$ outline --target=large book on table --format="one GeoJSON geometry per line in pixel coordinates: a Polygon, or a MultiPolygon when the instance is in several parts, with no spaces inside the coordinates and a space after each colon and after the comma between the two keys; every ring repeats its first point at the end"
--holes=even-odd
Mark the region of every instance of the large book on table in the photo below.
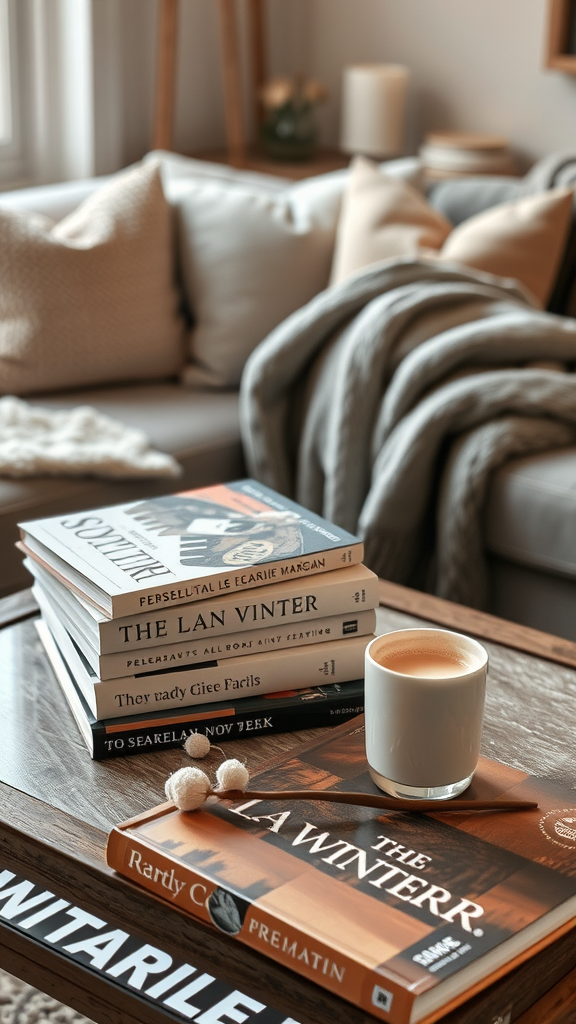
{"type": "Polygon", "coordinates": [[[81,597],[35,561],[27,557],[24,563],[35,579],[74,620],[77,632],[83,636],[94,651],[103,657],[128,651],[142,651],[181,644],[207,644],[226,635],[273,627],[280,629],[287,627],[298,628],[299,624],[346,613],[352,615],[378,606],[378,577],[365,566],[359,564],[316,575],[303,580],[289,579],[252,590],[247,594],[223,593],[207,600],[160,610],[150,609],[128,616],[110,619],[89,601],[81,597]]]}
{"type": "Polygon", "coordinates": [[[253,480],[244,480],[145,500],[21,523],[21,548],[112,618],[167,607],[324,572],[362,561],[363,547],[358,538],[253,480]]]}
{"type": "Polygon", "coordinates": [[[289,650],[275,650],[231,659],[213,660],[196,665],[142,672],[109,680],[100,680],[56,612],[38,591],[36,598],[47,626],[63,655],[86,702],[95,718],[100,720],[162,710],[187,708],[200,704],[225,701],[291,689],[345,682],[363,677],[364,651],[372,637],[355,635],[319,644],[309,644],[289,650]]]}
{"type": "MultiPolygon", "coordinates": [[[[107,948],[103,956],[97,940],[87,954],[85,943],[94,943],[94,932],[82,921],[91,920],[84,905],[75,906],[60,897],[56,880],[51,901],[48,906],[45,886],[35,884],[24,876],[2,869],[0,864],[0,904],[4,909],[11,900],[9,928],[37,944],[39,956],[43,946],[80,965],[83,971],[101,976],[108,986],[118,986],[119,996],[123,989],[134,993],[134,961],[150,965],[150,972],[139,989],[140,1019],[147,1019],[146,1006],[161,1013],[162,1022],[191,1020],[214,1024],[227,1024],[244,1019],[250,1024],[298,1024],[297,1020],[281,1011],[262,1004],[262,994],[252,988],[256,1001],[231,984],[223,981],[215,973],[205,973],[202,967],[186,961],[183,954],[169,953],[159,945],[156,936],[149,936],[150,942],[125,930],[119,933],[111,921],[102,921],[100,936],[114,934],[113,949],[107,948]],[[23,898],[14,909],[14,888],[19,888],[23,898]],[[32,899],[40,903],[40,912],[29,914],[32,899]],[[71,921],[81,930],[70,935],[71,921]]],[[[557,981],[563,978],[574,964],[574,955],[568,934],[448,1017],[445,1024],[505,1024],[531,1005],[557,981]]],[[[574,970],[561,987],[565,1007],[571,1006],[576,993],[576,979],[574,970]]],[[[330,1020],[328,1016],[316,1013],[317,1024],[330,1020]]],[[[101,918],[106,911],[100,908],[101,918]]]]}
{"type": "MultiPolygon", "coordinates": [[[[166,803],[113,829],[107,847],[107,863],[132,881],[391,1024],[434,1020],[523,963],[573,927],[576,910],[576,791],[483,758],[467,795],[485,799],[504,795],[538,801],[538,809],[522,812],[436,812],[425,815],[310,802],[246,799],[232,804],[212,800],[200,811],[185,814],[166,803]]],[[[262,790],[317,788],[376,792],[365,761],[363,724],[358,719],[332,731],[328,737],[284,756],[257,776],[253,787],[262,790]]]]}
{"type": "Polygon", "coordinates": [[[149,752],[182,746],[192,732],[202,733],[215,743],[301,729],[336,725],[360,714],[364,706],[364,680],[360,679],[340,684],[336,683],[215,703],[202,704],[186,709],[161,711],[105,720],[95,718],[76,683],[72,672],[45,623],[38,619],[36,626],[53,669],[81,735],[93,759],[98,760],[149,752]]]}

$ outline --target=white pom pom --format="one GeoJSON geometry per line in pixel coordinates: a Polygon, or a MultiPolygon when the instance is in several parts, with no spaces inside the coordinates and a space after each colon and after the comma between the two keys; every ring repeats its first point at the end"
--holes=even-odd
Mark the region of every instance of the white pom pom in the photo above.
{"type": "Polygon", "coordinates": [[[165,785],[166,796],[182,811],[191,811],[196,809],[204,803],[211,789],[210,781],[204,772],[196,767],[184,767],[179,770],[169,777],[165,785]]]}
{"type": "Polygon", "coordinates": [[[185,751],[193,758],[203,759],[209,752],[211,747],[210,741],[207,736],[201,733],[193,732],[186,740],[184,746],[185,751]]]}
{"type": "Polygon", "coordinates": [[[220,790],[226,790],[231,789],[244,791],[248,784],[250,776],[248,770],[241,762],[236,759],[228,759],[221,764],[217,770],[216,774],[220,790]]]}

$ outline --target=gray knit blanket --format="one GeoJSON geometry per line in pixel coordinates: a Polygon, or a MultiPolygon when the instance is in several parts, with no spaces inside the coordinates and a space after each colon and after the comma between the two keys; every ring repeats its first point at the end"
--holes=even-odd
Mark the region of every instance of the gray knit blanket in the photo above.
{"type": "Polygon", "coordinates": [[[576,362],[576,320],[538,311],[517,283],[453,265],[410,259],[379,264],[320,294],[281,324],[255,351],[246,366],[241,388],[241,423],[248,468],[253,476],[363,538],[366,563],[383,578],[430,591],[470,606],[482,607],[486,599],[486,572],[482,536],[482,512],[490,474],[508,458],[576,443],[576,376],[570,370],[576,362]]]}

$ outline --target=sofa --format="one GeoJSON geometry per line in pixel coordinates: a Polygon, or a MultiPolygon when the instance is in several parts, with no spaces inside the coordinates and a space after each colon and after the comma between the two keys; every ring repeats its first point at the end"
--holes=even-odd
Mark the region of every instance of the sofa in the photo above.
{"type": "MultiPolygon", "coordinates": [[[[166,195],[178,222],[175,234],[178,273],[187,298],[183,312],[187,334],[193,337],[195,357],[178,372],[152,379],[110,381],[26,392],[26,400],[49,409],[65,409],[87,404],[129,425],[145,430],[153,446],[174,455],[183,469],[179,479],[115,480],[87,477],[5,477],[0,480],[0,595],[5,595],[27,586],[30,580],[14,545],[19,521],[233,479],[245,473],[238,409],[238,381],[249,350],[277,323],[328,285],[339,211],[348,172],[336,172],[293,185],[284,180],[162,154],[151,154],[146,160],[159,162],[166,195]],[[213,210],[219,207],[226,241],[224,251],[214,244],[213,210]],[[245,339],[242,335],[245,311],[251,302],[252,318],[245,339]],[[195,237],[195,250],[181,241],[187,231],[195,237]],[[259,284],[253,295],[245,282],[257,280],[259,284]],[[253,265],[254,252],[263,244],[264,252],[253,265]],[[229,324],[227,333],[225,320],[215,323],[224,310],[229,324]],[[198,253],[208,253],[208,269],[198,253]],[[214,351],[223,355],[223,363],[213,359],[214,351]],[[234,278],[238,266],[245,279],[234,278]]],[[[490,594],[488,611],[576,641],[576,446],[554,451],[510,460],[493,475],[484,512],[484,540],[489,562],[490,594]]],[[[486,178],[443,182],[427,190],[429,203],[454,224],[523,192],[525,180],[486,178]]],[[[44,214],[59,222],[108,182],[106,178],[20,190],[0,195],[0,210],[44,214]]],[[[571,232],[548,308],[565,316],[576,310],[573,293],[575,241],[571,232]]],[[[416,160],[386,164],[386,173],[401,177],[424,190],[416,160]]],[[[573,169],[568,164],[562,182],[569,181],[573,169]]]]}
{"type": "MultiPolygon", "coordinates": [[[[328,283],[339,202],[347,172],[337,172],[293,186],[285,179],[163,153],[150,153],[144,163],[161,165],[164,191],[177,217],[187,196],[193,195],[194,205],[185,212],[188,219],[195,217],[194,229],[201,239],[214,233],[214,224],[205,218],[215,209],[215,218],[239,224],[234,238],[229,237],[226,252],[210,252],[197,287],[201,309],[197,317],[212,328],[201,337],[197,328],[194,340],[211,354],[220,345],[222,360],[212,359],[213,367],[187,366],[178,379],[174,374],[164,379],[36,391],[26,397],[31,404],[50,409],[67,409],[86,404],[128,425],[144,430],[155,448],[171,453],[182,466],[182,475],[176,479],[110,480],[85,476],[0,477],[0,597],[28,586],[31,579],[14,544],[18,536],[17,522],[36,518],[239,478],[245,475],[238,412],[238,383],[241,366],[235,364],[236,354],[228,352],[222,330],[231,318],[231,331],[238,331],[243,317],[246,351],[278,322],[328,283]],[[245,271],[245,278],[218,291],[222,266],[236,264],[240,258],[245,271]],[[290,259],[294,278],[277,301],[266,303],[266,291],[279,291],[278,280],[284,279],[284,256],[290,259]],[[256,242],[262,241],[263,256],[249,261],[245,239],[252,226],[256,242]],[[249,316],[244,315],[246,276],[261,280],[260,290],[251,297],[249,316]],[[287,255],[280,249],[276,266],[270,267],[270,248],[276,249],[275,239],[289,246],[287,255]],[[312,249],[312,266],[300,257],[303,249],[312,249]],[[274,197],[284,197],[288,188],[289,198],[277,208],[274,197]],[[224,304],[231,312],[215,323],[224,304]],[[218,280],[212,289],[207,279],[217,272],[218,280]],[[213,301],[207,309],[206,295],[210,292],[213,301]]],[[[0,209],[19,214],[39,214],[60,222],[113,179],[101,178],[24,189],[0,194],[0,209]]],[[[391,169],[418,183],[421,171],[416,160],[395,161],[391,169]]],[[[191,259],[191,253],[182,253],[178,225],[174,232],[179,264],[191,259]]],[[[180,235],[186,226],[180,216],[180,235]]],[[[0,384],[0,395],[9,390],[0,384]]]]}

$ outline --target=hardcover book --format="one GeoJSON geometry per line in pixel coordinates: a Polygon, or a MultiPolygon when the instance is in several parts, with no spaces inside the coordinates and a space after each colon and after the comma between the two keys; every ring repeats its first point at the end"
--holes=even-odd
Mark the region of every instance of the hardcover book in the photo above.
{"type": "MultiPolygon", "coordinates": [[[[576,791],[483,758],[467,795],[488,798],[507,795],[539,802],[537,810],[521,812],[440,812],[417,814],[311,802],[245,799],[234,803],[212,800],[202,810],[180,813],[168,802],[115,828],[108,837],[107,860],[111,867],[175,905],[391,1024],[432,1022],[532,956],[572,927],[576,908],[576,791]]],[[[316,788],[377,792],[367,771],[361,718],[332,730],[329,736],[285,756],[259,774],[252,784],[260,790],[316,788]]]]}
{"type": "Polygon", "coordinates": [[[22,549],[85,596],[111,618],[148,610],[153,611],[214,596],[324,572],[362,561],[363,547],[359,539],[254,480],[245,480],[100,509],[20,523],[22,549]]]}
{"type": "Polygon", "coordinates": [[[360,564],[319,574],[305,580],[293,579],[251,590],[248,594],[222,594],[204,601],[136,614],[111,620],[88,601],[81,597],[35,561],[27,558],[24,563],[35,579],[60,607],[65,609],[92,648],[101,655],[149,649],[186,642],[194,644],[211,641],[224,635],[273,626],[277,628],[350,612],[352,616],[363,610],[375,608],[378,604],[378,579],[375,573],[360,564]]]}
{"type": "Polygon", "coordinates": [[[83,739],[93,759],[98,760],[177,747],[181,747],[192,732],[204,733],[214,743],[300,729],[336,725],[362,713],[364,705],[364,679],[304,688],[216,703],[200,704],[188,709],[160,711],[100,721],[95,718],[83,697],[65,660],[44,622],[38,619],[36,626],[53,669],[83,739]]]}
{"type": "MultiPolygon", "coordinates": [[[[197,965],[159,947],[155,936],[152,943],[124,930],[104,952],[95,939],[89,913],[84,905],[72,905],[63,898],[58,886],[51,886],[52,892],[9,870],[0,861],[0,901],[4,926],[38,944],[39,949],[31,951],[31,957],[46,947],[103,979],[108,984],[131,992],[144,1001],[139,1010],[144,1020],[143,1005],[161,1011],[163,1021],[181,1022],[193,1019],[203,1024],[230,1024],[235,1021],[246,1021],[250,1024],[297,1024],[297,1020],[245,994],[197,965]],[[31,917],[30,904],[41,904],[40,912],[31,917]]],[[[451,1016],[445,1024],[499,1024],[514,1019],[567,973],[573,965],[574,958],[566,947],[572,937],[568,934],[496,984],[451,1016]]],[[[563,987],[563,996],[569,1000],[574,996],[576,978],[571,986],[563,987]]],[[[100,929],[109,934],[114,930],[113,921],[104,921],[100,929]]]]}
{"type": "Polygon", "coordinates": [[[208,661],[221,660],[273,650],[284,650],[352,636],[373,634],[376,626],[376,613],[374,608],[308,620],[307,617],[285,626],[280,619],[278,625],[218,635],[212,638],[204,638],[201,632],[178,643],[142,648],[128,648],[112,654],[100,654],[92,645],[92,634],[84,628],[84,620],[75,613],[80,603],[62,586],[56,588],[49,582],[38,580],[32,590],[39,606],[51,610],[68,631],[99,680],[107,680],[154,670],[194,666],[208,661]]]}
{"type": "Polygon", "coordinates": [[[146,671],[116,679],[100,681],[66,628],[41,596],[36,596],[47,626],[64,656],[82,694],[95,717],[100,720],[168,709],[185,708],[208,702],[218,702],[292,689],[349,681],[363,676],[364,653],[371,636],[356,636],[293,648],[288,655],[282,649],[222,660],[215,659],[190,667],[146,671]]]}

